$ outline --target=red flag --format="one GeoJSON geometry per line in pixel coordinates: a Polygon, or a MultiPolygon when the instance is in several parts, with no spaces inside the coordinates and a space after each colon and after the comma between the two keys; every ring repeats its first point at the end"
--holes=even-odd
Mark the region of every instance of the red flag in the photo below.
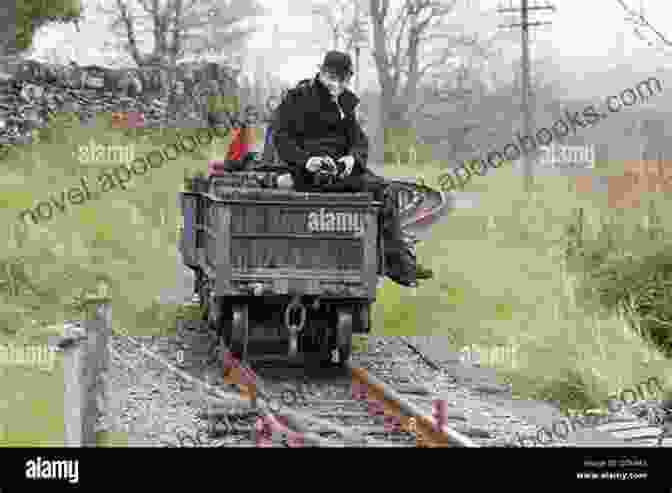
{"type": "Polygon", "coordinates": [[[232,138],[226,159],[234,161],[242,161],[251,150],[255,144],[255,135],[254,128],[234,128],[232,134],[232,138]]]}
{"type": "Polygon", "coordinates": [[[226,158],[228,160],[240,160],[240,128],[234,128],[231,134],[231,141],[226,158]]]}

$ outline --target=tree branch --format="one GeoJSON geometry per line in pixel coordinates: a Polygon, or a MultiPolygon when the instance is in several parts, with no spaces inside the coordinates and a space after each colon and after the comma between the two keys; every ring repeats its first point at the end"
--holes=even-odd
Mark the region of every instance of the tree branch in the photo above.
{"type": "Polygon", "coordinates": [[[423,66],[419,68],[418,72],[422,78],[430,69],[439,66],[444,65],[448,60],[456,55],[450,48],[444,50],[443,54],[439,58],[439,59],[432,62],[428,63],[423,66]]]}
{"type": "Polygon", "coordinates": [[[131,55],[136,63],[141,66],[142,58],[138,48],[136,36],[134,28],[133,19],[131,15],[128,11],[128,6],[121,0],[116,0],[120,19],[119,19],[126,29],[128,46],[131,55]]]}

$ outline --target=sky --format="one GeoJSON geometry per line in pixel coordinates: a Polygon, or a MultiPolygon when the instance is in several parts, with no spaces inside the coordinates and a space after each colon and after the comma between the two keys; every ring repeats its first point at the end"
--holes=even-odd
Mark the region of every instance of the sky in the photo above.
{"type": "MultiPolygon", "coordinates": [[[[542,72],[545,80],[557,82],[561,87],[579,97],[594,95],[610,85],[613,89],[628,87],[634,80],[632,73],[653,73],[659,68],[669,66],[672,47],[661,50],[653,48],[634,34],[632,24],[624,20],[625,12],[616,0],[530,0],[531,5],[555,5],[556,11],[531,11],[531,21],[551,21],[551,26],[531,27],[531,51],[533,72],[542,72]],[[606,71],[620,67],[623,75],[616,80],[606,71]]],[[[294,82],[314,74],[325,50],[331,48],[328,34],[311,15],[311,0],[260,0],[270,14],[256,19],[261,29],[250,40],[245,59],[245,68],[251,72],[258,69],[269,71],[287,82],[294,82]]],[[[499,14],[496,7],[517,7],[521,2],[508,0],[457,0],[458,8],[454,22],[467,32],[490,36],[498,32],[500,41],[495,44],[502,52],[489,66],[497,79],[509,80],[519,68],[520,52],[520,29],[498,29],[497,25],[516,22],[512,14],[499,14]]],[[[55,26],[37,39],[36,52],[44,52],[50,49],[65,50],[66,40],[77,46],[75,57],[83,63],[99,63],[103,39],[104,26],[99,22],[87,21],[78,34],[70,25],[55,26]]],[[[645,17],[668,38],[672,39],[672,2],[656,0],[625,0],[625,4],[638,9],[643,7],[645,17]]],[[[375,70],[369,50],[362,50],[360,65],[361,78],[360,88],[377,87],[375,70]]],[[[647,34],[648,40],[655,41],[653,34],[647,34]]],[[[393,0],[393,5],[402,2],[393,0]]]]}
{"type": "MultiPolygon", "coordinates": [[[[531,28],[531,56],[533,61],[540,60],[535,69],[542,71],[545,79],[555,81],[579,97],[588,96],[607,83],[614,84],[603,75],[609,69],[632,66],[634,72],[653,73],[657,68],[670,64],[672,47],[666,48],[668,61],[664,60],[660,50],[649,46],[634,33],[632,24],[625,20],[625,12],[616,0],[559,0],[555,2],[544,0],[530,0],[530,5],[554,5],[555,11],[533,11],[530,21],[549,22],[553,24],[531,28]]],[[[310,0],[291,0],[291,12],[288,0],[268,0],[263,3],[272,10],[272,16],[262,20],[264,27],[253,39],[251,45],[259,54],[268,53],[264,58],[266,67],[288,81],[314,72],[324,52],[313,41],[319,40],[319,34],[311,33],[314,23],[310,15],[310,0]],[[274,40],[273,26],[276,22],[280,28],[279,39],[274,40]]],[[[498,25],[515,23],[514,14],[501,14],[497,12],[498,5],[507,8],[519,6],[520,1],[502,0],[458,0],[459,16],[463,29],[486,36],[500,32],[502,56],[491,68],[504,78],[511,78],[514,70],[518,70],[521,53],[519,28],[498,29],[498,25]]],[[[625,0],[626,5],[638,9],[643,8],[646,19],[668,39],[672,39],[672,2],[656,0],[625,0]]],[[[376,75],[370,54],[367,50],[360,61],[362,76],[361,87],[375,86],[376,75]]],[[[626,87],[633,81],[621,80],[614,87],[626,87]]],[[[328,36],[322,42],[328,47],[328,36]]],[[[655,42],[653,34],[646,37],[655,42]]]]}

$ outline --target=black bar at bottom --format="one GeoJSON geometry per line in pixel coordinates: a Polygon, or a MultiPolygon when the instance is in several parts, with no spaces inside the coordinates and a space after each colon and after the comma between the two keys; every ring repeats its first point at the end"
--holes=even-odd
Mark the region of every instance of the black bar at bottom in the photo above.
{"type": "Polygon", "coordinates": [[[317,478],[302,473],[311,469],[313,459],[319,464],[350,463],[349,468],[334,469],[359,485],[370,482],[371,488],[397,487],[400,481],[408,480],[409,485],[417,485],[418,477],[443,480],[448,484],[457,484],[466,478],[476,482],[479,490],[488,491],[490,486],[541,486],[546,485],[579,487],[578,491],[596,491],[595,486],[617,491],[667,491],[670,487],[670,451],[668,447],[638,449],[626,448],[535,449],[487,448],[471,449],[457,448],[421,449],[407,448],[393,451],[391,447],[382,448],[374,453],[386,455],[371,462],[371,452],[361,448],[330,448],[318,452],[324,454],[348,454],[338,458],[317,457],[314,451],[297,461],[297,450],[218,447],[187,448],[132,448],[62,448],[0,448],[0,493],[19,493],[37,491],[99,491],[104,485],[105,489],[123,487],[125,491],[142,491],[140,487],[149,486],[152,492],[165,485],[176,491],[192,491],[199,484],[218,486],[224,489],[235,488],[243,481],[246,486],[277,491],[279,481],[301,483],[314,488],[317,478]],[[638,464],[638,466],[602,467],[586,467],[603,461],[614,464],[638,464]],[[473,470],[474,464],[487,464],[478,468],[485,473],[476,478],[473,470]],[[257,454],[274,454],[273,458],[261,457],[257,454]],[[352,455],[358,453],[364,454],[359,460],[352,455]],[[31,474],[42,478],[30,479],[31,474]]]}

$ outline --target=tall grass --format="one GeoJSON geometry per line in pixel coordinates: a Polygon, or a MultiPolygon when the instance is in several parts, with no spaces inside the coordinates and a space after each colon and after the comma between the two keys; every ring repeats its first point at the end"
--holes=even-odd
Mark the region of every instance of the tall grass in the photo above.
{"type": "MultiPolygon", "coordinates": [[[[379,297],[381,315],[374,324],[378,334],[396,334],[412,305],[416,318],[415,327],[407,325],[406,335],[449,335],[455,350],[470,344],[489,346],[514,343],[518,346],[516,368],[502,366],[497,368],[503,379],[510,381],[519,396],[557,400],[565,410],[600,406],[610,394],[657,376],[667,389],[672,387],[671,363],[650,340],[630,328],[626,318],[598,297],[588,295],[593,271],[584,264],[577,265],[577,253],[568,254],[568,245],[574,237],[567,230],[576,220],[577,209],[583,211],[583,251],[590,245],[604,245],[640,256],[665,249],[662,234],[647,243],[632,233],[642,221],[642,210],[620,212],[609,208],[606,197],[576,192],[572,178],[557,176],[537,177],[535,192],[529,197],[523,192],[521,175],[509,163],[483,177],[476,176],[464,191],[480,192],[478,208],[455,210],[445,223],[432,228],[432,237],[418,248],[419,261],[430,264],[437,278],[423,284],[413,295],[385,285],[379,297]]],[[[437,164],[420,168],[407,167],[401,172],[405,176],[421,173],[428,184],[436,184],[440,170],[437,164]]],[[[662,215],[669,206],[658,204],[658,213],[662,215]]]]}
{"type": "MultiPolygon", "coordinates": [[[[8,341],[17,346],[44,344],[55,331],[43,328],[47,325],[58,326],[65,319],[82,316],[71,303],[83,288],[90,287],[102,276],[112,287],[114,326],[136,334],[164,335],[174,324],[178,307],[157,303],[155,298],[164,288],[176,286],[178,257],[176,230],[179,214],[177,196],[186,173],[207,169],[207,161],[210,156],[224,157],[229,140],[220,140],[151,171],[145,177],[135,177],[123,191],[120,187],[101,194],[98,198],[56,213],[52,219],[26,228],[16,227],[19,212],[53,196],[59,198],[62,191],[78,185],[80,176],[87,176],[92,189],[102,171],[116,168],[120,163],[93,162],[82,165],[76,161],[77,146],[89,144],[89,138],[100,144],[115,145],[135,144],[136,156],[175,141],[177,132],[166,128],[142,137],[131,132],[110,131],[108,115],[99,115],[95,127],[85,128],[63,115],[37,134],[35,144],[16,147],[0,165],[0,217],[4,242],[0,243],[0,281],[4,281],[0,293],[0,344],[8,341]]],[[[0,425],[0,446],[44,446],[63,445],[63,383],[60,362],[50,374],[9,366],[0,360],[0,425]]],[[[124,436],[107,436],[108,444],[123,444],[124,436]]],[[[193,134],[193,130],[184,130],[183,135],[193,134]]]]}
{"type": "MultiPolygon", "coordinates": [[[[152,169],[144,176],[134,176],[123,191],[120,187],[100,194],[99,198],[76,205],[68,205],[65,213],[56,211],[52,220],[20,228],[17,217],[21,210],[34,207],[40,201],[48,201],[51,195],[60,200],[62,191],[78,185],[80,176],[87,176],[92,191],[100,190],[97,180],[101,173],[114,171],[121,163],[93,162],[81,164],[76,161],[77,145],[88,145],[90,138],[100,144],[125,146],[134,143],[136,157],[177,141],[176,129],[161,129],[144,136],[109,129],[109,115],[99,115],[95,127],[83,128],[78,124],[58,119],[41,132],[39,142],[14,149],[7,160],[1,162],[0,190],[2,194],[0,216],[8,241],[0,243],[1,280],[17,286],[17,290],[0,289],[0,332],[15,332],[15,328],[29,328],[33,319],[50,324],[75,316],[68,305],[80,288],[92,285],[100,277],[108,279],[117,302],[116,319],[130,329],[138,325],[144,314],[152,310],[155,296],[162,290],[175,284],[177,258],[177,227],[180,214],[177,197],[185,174],[207,169],[207,161],[212,156],[224,157],[229,139],[214,139],[213,145],[200,147],[195,152],[181,154],[178,160],[165,162],[159,169],[152,169]],[[7,273],[6,265],[12,265],[7,273]]],[[[189,129],[178,132],[186,136],[195,132],[189,129]]]]}

